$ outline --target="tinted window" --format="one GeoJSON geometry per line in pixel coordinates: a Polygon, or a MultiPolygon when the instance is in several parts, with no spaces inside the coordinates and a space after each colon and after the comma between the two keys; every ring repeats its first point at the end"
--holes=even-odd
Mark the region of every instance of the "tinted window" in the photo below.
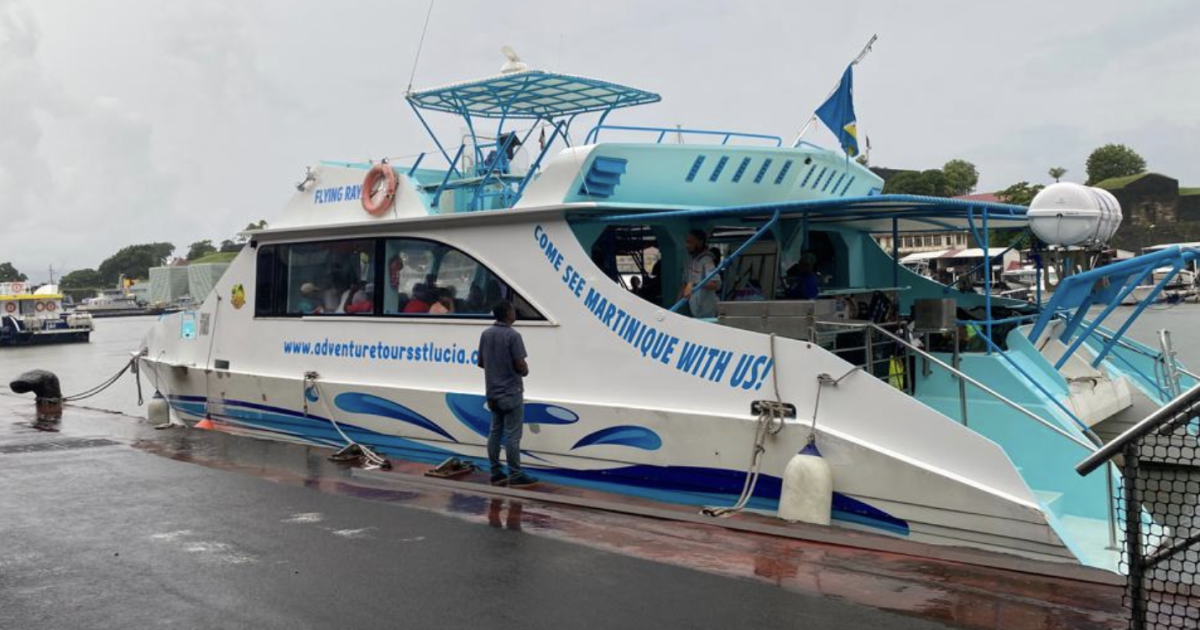
{"type": "Polygon", "coordinates": [[[511,300],[517,308],[518,319],[543,319],[532,307],[489,270],[461,251],[443,244],[417,239],[389,239],[384,247],[388,279],[383,298],[384,314],[484,317],[490,318],[493,305],[503,299],[511,300]]]}
{"type": "Polygon", "coordinates": [[[375,313],[375,240],[354,240],[282,245],[259,247],[256,315],[370,315],[375,313]]]}
{"type": "Polygon", "coordinates": [[[513,301],[519,320],[542,320],[542,316],[489,270],[468,255],[450,246],[422,239],[360,239],[260,246],[257,253],[256,316],[367,315],[460,317],[490,319],[493,305],[503,299],[513,301]]]}

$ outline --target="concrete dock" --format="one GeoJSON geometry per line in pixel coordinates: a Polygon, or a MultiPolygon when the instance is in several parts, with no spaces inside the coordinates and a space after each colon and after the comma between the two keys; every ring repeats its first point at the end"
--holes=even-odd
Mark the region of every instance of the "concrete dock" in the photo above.
{"type": "Polygon", "coordinates": [[[888,628],[1123,628],[1120,586],[777,537],[704,524],[577,507],[547,497],[501,498],[475,482],[429,484],[403,464],[392,472],[367,472],[327,462],[330,450],[182,428],[157,431],[139,418],[69,406],[55,432],[33,428],[33,400],[0,394],[0,628],[320,628],[360,626],[422,628],[888,628]]]}

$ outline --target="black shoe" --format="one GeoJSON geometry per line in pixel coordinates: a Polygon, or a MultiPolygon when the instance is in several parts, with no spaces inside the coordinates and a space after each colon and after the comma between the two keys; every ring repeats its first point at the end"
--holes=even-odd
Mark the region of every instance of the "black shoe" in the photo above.
{"type": "Polygon", "coordinates": [[[523,472],[510,476],[507,480],[508,487],[513,488],[525,488],[533,486],[539,483],[537,479],[523,472]]]}
{"type": "Polygon", "coordinates": [[[496,472],[491,474],[491,486],[507,486],[509,478],[506,474],[500,472],[496,472]]]}

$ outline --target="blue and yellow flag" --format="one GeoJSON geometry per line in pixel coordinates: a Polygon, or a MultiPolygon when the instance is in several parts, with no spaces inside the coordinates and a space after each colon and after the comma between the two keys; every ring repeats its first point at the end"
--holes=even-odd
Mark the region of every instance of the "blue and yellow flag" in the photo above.
{"type": "Polygon", "coordinates": [[[856,128],[856,117],[853,105],[852,73],[853,65],[849,65],[845,71],[838,86],[832,95],[815,112],[819,119],[838,136],[839,143],[849,157],[856,157],[859,152],[856,128]]]}

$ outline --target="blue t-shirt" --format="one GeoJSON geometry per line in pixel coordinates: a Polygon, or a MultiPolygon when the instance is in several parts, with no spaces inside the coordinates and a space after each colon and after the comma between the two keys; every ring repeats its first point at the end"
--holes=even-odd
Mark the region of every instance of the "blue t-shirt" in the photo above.
{"type": "Polygon", "coordinates": [[[486,390],[486,398],[493,399],[515,395],[519,396],[523,394],[523,379],[514,366],[515,361],[527,358],[522,336],[507,323],[496,322],[482,333],[479,348],[479,356],[484,366],[486,390]]]}
{"type": "Polygon", "coordinates": [[[806,273],[802,273],[795,277],[787,288],[785,296],[789,299],[811,300],[817,298],[819,293],[819,286],[818,277],[815,273],[810,272],[806,273]]]}

